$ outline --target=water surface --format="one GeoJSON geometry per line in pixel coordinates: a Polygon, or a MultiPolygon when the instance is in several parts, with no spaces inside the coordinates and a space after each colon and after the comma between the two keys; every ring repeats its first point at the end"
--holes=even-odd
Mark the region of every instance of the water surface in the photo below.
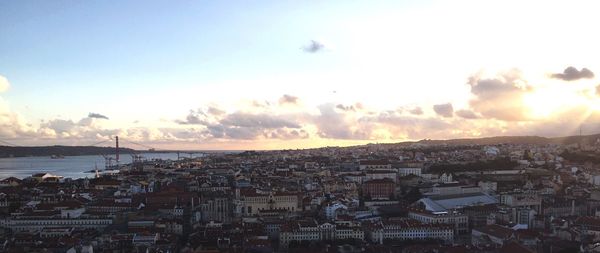
{"type": "MultiPolygon", "coordinates": [[[[8,177],[16,177],[21,179],[32,175],[39,172],[47,172],[67,178],[75,178],[93,177],[94,173],[88,173],[95,168],[101,169],[105,169],[105,158],[99,155],[89,155],[87,156],[66,156],[61,159],[53,159],[49,157],[28,157],[6,158],[0,158],[0,179],[8,177]]],[[[154,159],[166,159],[177,160],[177,153],[144,153],[142,155],[145,160],[154,159]]],[[[131,155],[121,155],[120,160],[120,164],[124,164],[131,163],[132,159],[131,155]]]]}

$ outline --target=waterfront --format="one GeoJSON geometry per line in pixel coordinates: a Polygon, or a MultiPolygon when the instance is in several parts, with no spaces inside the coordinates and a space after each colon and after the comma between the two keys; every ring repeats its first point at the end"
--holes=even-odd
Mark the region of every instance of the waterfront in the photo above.
{"type": "MultiPolygon", "coordinates": [[[[59,159],[53,159],[50,157],[28,157],[6,158],[0,158],[0,179],[10,177],[14,177],[22,179],[38,172],[47,172],[65,177],[74,179],[78,178],[93,177],[94,173],[88,173],[95,168],[101,169],[105,169],[105,159],[99,155],[88,155],[86,156],[69,156],[59,159]]],[[[177,153],[143,153],[143,158],[148,160],[153,159],[166,159],[177,160],[177,153]]],[[[120,164],[126,164],[132,161],[131,155],[122,155],[120,158],[120,164]]]]}

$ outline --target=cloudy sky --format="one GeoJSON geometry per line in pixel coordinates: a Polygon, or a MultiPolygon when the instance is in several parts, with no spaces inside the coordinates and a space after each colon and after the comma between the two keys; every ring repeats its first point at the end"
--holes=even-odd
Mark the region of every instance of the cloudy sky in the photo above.
{"type": "Polygon", "coordinates": [[[412,140],[513,135],[562,136],[577,133],[600,133],[600,37],[596,33],[600,19],[597,1],[252,1],[0,1],[0,140],[19,145],[89,144],[116,137],[158,148],[198,149],[257,149],[298,148],[412,140]]]}

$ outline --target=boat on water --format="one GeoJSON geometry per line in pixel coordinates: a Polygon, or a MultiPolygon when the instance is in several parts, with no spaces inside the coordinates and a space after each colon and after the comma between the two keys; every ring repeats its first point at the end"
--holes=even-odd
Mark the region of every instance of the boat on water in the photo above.
{"type": "Polygon", "coordinates": [[[62,155],[51,155],[51,157],[49,158],[54,159],[62,159],[66,158],[62,155]]]}

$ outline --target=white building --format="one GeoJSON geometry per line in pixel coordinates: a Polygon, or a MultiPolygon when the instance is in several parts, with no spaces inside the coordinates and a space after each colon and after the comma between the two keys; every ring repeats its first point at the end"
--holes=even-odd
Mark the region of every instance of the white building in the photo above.
{"type": "Polygon", "coordinates": [[[348,207],[340,203],[335,203],[327,205],[324,209],[325,211],[325,215],[328,220],[335,220],[337,215],[336,211],[339,209],[348,209],[348,207]]]}
{"type": "Polygon", "coordinates": [[[471,193],[467,194],[452,195],[442,196],[432,196],[420,199],[417,204],[421,208],[433,212],[445,212],[469,206],[473,206],[493,204],[497,204],[498,200],[492,196],[482,193],[471,193]]]}
{"type": "Polygon", "coordinates": [[[157,233],[155,234],[147,235],[135,234],[132,240],[133,245],[138,246],[153,246],[159,238],[159,234],[157,233]]]}
{"type": "Polygon", "coordinates": [[[100,230],[114,223],[112,217],[104,216],[90,216],[74,218],[66,218],[58,215],[54,216],[38,216],[22,215],[20,216],[13,216],[5,220],[4,227],[18,232],[21,231],[39,231],[45,228],[62,228],[66,227],[71,228],[87,228],[100,230]]]}
{"type": "Polygon", "coordinates": [[[467,215],[456,212],[430,212],[422,210],[410,210],[408,213],[408,217],[416,220],[426,224],[444,224],[452,226],[454,229],[455,234],[464,234],[468,233],[469,229],[469,224],[467,215]]]}
{"type": "Polygon", "coordinates": [[[72,233],[74,229],[73,227],[45,227],[47,228],[43,228],[40,232],[40,237],[45,238],[53,237],[57,237],[70,236],[72,233]]]}
{"type": "Polygon", "coordinates": [[[411,175],[421,176],[422,172],[422,168],[416,167],[418,168],[398,168],[398,175],[402,177],[404,176],[411,175]]]}
{"type": "Polygon", "coordinates": [[[450,243],[454,241],[454,230],[451,226],[440,224],[424,224],[414,220],[402,220],[400,221],[387,221],[371,224],[368,229],[367,234],[368,234],[367,238],[372,242],[383,244],[384,240],[389,239],[412,240],[438,239],[450,243]]]}
{"type": "Polygon", "coordinates": [[[487,193],[489,194],[494,193],[497,191],[497,182],[491,181],[481,181],[479,182],[478,183],[479,188],[480,186],[482,192],[487,193]]]}
{"type": "Polygon", "coordinates": [[[392,168],[391,163],[390,163],[386,161],[372,160],[369,160],[365,161],[360,161],[359,164],[359,170],[363,171],[366,170],[391,170],[392,168]]]}
{"type": "Polygon", "coordinates": [[[530,208],[538,212],[541,210],[542,200],[538,194],[534,193],[528,193],[514,192],[512,193],[500,194],[500,203],[506,205],[510,207],[525,207],[530,208]]]}
{"type": "Polygon", "coordinates": [[[481,188],[478,186],[470,185],[466,185],[456,182],[453,182],[449,183],[445,183],[435,184],[432,188],[431,192],[426,193],[426,195],[451,195],[460,194],[477,193],[481,192],[481,188]]]}
{"type": "Polygon", "coordinates": [[[589,182],[594,185],[599,186],[600,186],[600,175],[594,175],[590,177],[589,182]]]}
{"type": "Polygon", "coordinates": [[[365,234],[363,230],[359,227],[344,226],[342,225],[336,225],[335,228],[335,239],[339,240],[348,239],[356,239],[361,240],[361,241],[365,239],[365,234]]]}
{"type": "Polygon", "coordinates": [[[484,153],[485,151],[486,156],[498,156],[500,153],[500,149],[494,146],[487,146],[483,148],[484,153]]]}
{"type": "Polygon", "coordinates": [[[33,175],[30,177],[38,182],[44,182],[42,181],[49,182],[58,182],[64,177],[55,175],[48,173],[37,173],[33,175]]]}
{"type": "Polygon", "coordinates": [[[355,226],[338,224],[324,223],[320,225],[314,220],[305,220],[303,221],[299,221],[286,224],[281,228],[280,238],[280,242],[283,247],[287,247],[293,241],[299,242],[304,241],[321,241],[330,240],[353,239],[364,240],[365,236],[365,233],[360,226],[355,226]]]}
{"type": "Polygon", "coordinates": [[[453,177],[451,173],[445,173],[441,174],[438,178],[439,180],[439,182],[444,183],[449,183],[454,182],[453,179],[453,177]]]}
{"type": "Polygon", "coordinates": [[[266,194],[257,193],[254,189],[241,194],[238,202],[240,206],[240,211],[243,216],[258,216],[262,212],[279,210],[283,210],[289,212],[294,212],[298,211],[298,196],[293,193],[277,192],[266,194]]]}
{"type": "Polygon", "coordinates": [[[225,223],[231,222],[233,210],[232,204],[230,199],[226,196],[220,196],[216,197],[201,199],[198,207],[200,214],[199,221],[209,222],[210,221],[227,222],[225,223]]]}
{"type": "Polygon", "coordinates": [[[305,221],[300,221],[288,224],[283,225],[281,229],[280,238],[280,242],[282,246],[287,247],[291,241],[319,241],[321,238],[319,227],[315,220],[307,220],[305,221]]]}
{"type": "Polygon", "coordinates": [[[397,172],[393,170],[370,170],[366,172],[362,182],[379,179],[390,179],[395,183],[397,183],[397,172]]]}

